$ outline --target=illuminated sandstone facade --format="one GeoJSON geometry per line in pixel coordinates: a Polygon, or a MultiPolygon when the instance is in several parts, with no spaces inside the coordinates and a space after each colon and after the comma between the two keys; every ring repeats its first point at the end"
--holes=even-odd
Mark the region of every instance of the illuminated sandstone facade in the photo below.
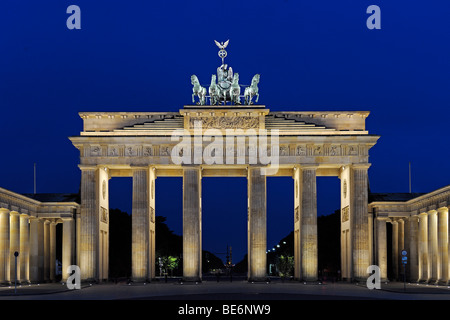
{"type": "Polygon", "coordinates": [[[133,177],[132,242],[132,278],[136,281],[146,281],[155,277],[155,181],[158,177],[178,176],[183,178],[183,275],[186,280],[201,281],[202,219],[202,198],[201,185],[202,177],[221,176],[248,177],[248,280],[255,281],[266,279],[266,180],[268,176],[291,176],[294,180],[295,202],[293,216],[295,236],[295,278],[310,281],[318,280],[317,251],[317,213],[316,176],[336,176],[341,179],[342,233],[342,276],[347,279],[367,279],[366,270],[370,262],[369,222],[367,209],[368,187],[369,151],[379,137],[368,133],[364,124],[369,112],[358,111],[302,112],[272,112],[263,105],[246,106],[186,106],[178,112],[82,112],[83,130],[80,135],[69,138],[80,152],[81,186],[81,216],[79,244],[80,252],[79,266],[84,280],[103,280],[108,278],[108,182],[110,178],[124,176],[133,177]],[[265,139],[268,145],[261,148],[259,142],[265,139]],[[268,157],[272,162],[260,161],[268,157]]]}
{"type": "Polygon", "coordinates": [[[374,260],[372,262],[380,267],[381,277],[386,279],[388,274],[387,258],[387,245],[392,247],[392,278],[402,280],[405,270],[408,281],[429,283],[448,284],[450,279],[449,256],[449,227],[448,223],[450,203],[450,185],[426,194],[375,194],[369,206],[369,214],[374,223],[371,227],[374,239],[372,246],[374,260]],[[387,223],[391,224],[392,232],[392,243],[387,243],[387,223]],[[404,269],[402,262],[402,250],[407,251],[407,262],[404,269]]]}
{"type": "Polygon", "coordinates": [[[57,243],[56,230],[57,224],[62,224],[62,281],[67,280],[68,274],[64,271],[77,260],[76,234],[77,226],[76,220],[80,218],[80,209],[79,200],[73,195],[50,194],[28,195],[23,195],[0,188],[0,284],[15,283],[15,252],[19,253],[17,260],[17,279],[19,283],[39,283],[56,281],[56,247],[57,243]]]}

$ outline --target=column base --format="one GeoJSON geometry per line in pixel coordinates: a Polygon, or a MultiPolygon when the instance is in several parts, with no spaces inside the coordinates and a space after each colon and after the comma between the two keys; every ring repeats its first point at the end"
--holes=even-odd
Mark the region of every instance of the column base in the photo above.
{"type": "Polygon", "coordinates": [[[202,281],[203,280],[199,277],[183,277],[181,281],[183,284],[183,282],[186,283],[201,283],[202,281]]]}
{"type": "Polygon", "coordinates": [[[270,279],[267,277],[252,277],[248,279],[248,282],[252,283],[259,282],[259,283],[264,282],[270,282],[270,279]]]}

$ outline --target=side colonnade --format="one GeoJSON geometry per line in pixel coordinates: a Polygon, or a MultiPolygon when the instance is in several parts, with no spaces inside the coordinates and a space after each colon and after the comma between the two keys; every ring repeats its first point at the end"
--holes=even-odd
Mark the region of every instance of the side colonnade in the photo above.
{"type": "Polygon", "coordinates": [[[388,279],[388,271],[390,271],[392,279],[402,281],[405,273],[407,281],[437,284],[450,284],[449,212],[450,204],[450,185],[427,194],[417,195],[411,195],[412,199],[405,201],[384,201],[380,200],[369,203],[369,212],[373,212],[376,223],[373,230],[375,239],[374,246],[374,253],[375,261],[380,267],[381,279],[388,279]],[[392,271],[388,269],[387,246],[391,246],[392,271]],[[391,244],[387,239],[387,223],[391,223],[392,236],[391,244]],[[404,250],[406,255],[401,254],[404,250]]]}
{"type": "Polygon", "coordinates": [[[68,275],[65,271],[69,265],[76,264],[75,218],[80,216],[76,213],[79,206],[76,202],[60,202],[44,203],[28,197],[0,188],[0,284],[10,284],[16,281],[21,284],[52,282],[57,281],[57,224],[62,224],[62,281],[67,280],[68,275]],[[50,210],[45,212],[42,210],[50,210]]]}

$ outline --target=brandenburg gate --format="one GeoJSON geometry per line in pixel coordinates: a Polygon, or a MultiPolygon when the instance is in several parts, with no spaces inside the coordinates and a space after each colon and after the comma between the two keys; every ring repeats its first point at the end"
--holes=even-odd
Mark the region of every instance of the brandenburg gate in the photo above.
{"type": "Polygon", "coordinates": [[[239,85],[239,75],[224,63],[226,42],[218,44],[222,64],[212,76],[208,91],[194,74],[191,78],[193,88],[192,105],[187,105],[175,112],[82,112],[78,115],[84,120],[81,135],[69,137],[73,144],[80,152],[81,186],[81,221],[78,233],[79,263],[82,280],[103,280],[108,278],[109,199],[108,182],[111,177],[133,177],[132,214],[132,280],[146,281],[155,277],[155,178],[172,176],[183,177],[183,276],[185,280],[200,281],[202,276],[202,177],[248,177],[248,281],[266,280],[266,179],[271,176],[291,176],[294,180],[294,210],[292,214],[295,238],[295,278],[310,282],[318,279],[317,211],[316,176],[338,176],[341,182],[341,270],[343,278],[366,280],[370,258],[368,203],[368,187],[369,151],[379,138],[366,130],[365,121],[370,112],[364,111],[333,111],[327,112],[307,111],[273,112],[263,105],[257,104],[259,75],[254,76],[250,86],[239,85]]]}

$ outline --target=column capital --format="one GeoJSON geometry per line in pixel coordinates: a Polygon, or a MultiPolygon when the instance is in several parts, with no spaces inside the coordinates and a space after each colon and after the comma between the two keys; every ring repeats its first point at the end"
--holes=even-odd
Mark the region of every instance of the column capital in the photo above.
{"type": "Polygon", "coordinates": [[[10,215],[17,215],[21,214],[17,211],[13,210],[14,211],[10,211],[10,215]]]}
{"type": "Polygon", "coordinates": [[[11,211],[9,209],[5,208],[0,208],[0,214],[4,213],[8,213],[11,211]]]}
{"type": "Polygon", "coordinates": [[[303,171],[304,170],[314,170],[318,169],[319,165],[317,164],[305,164],[303,165],[299,165],[298,168],[303,171]]]}
{"type": "Polygon", "coordinates": [[[437,214],[437,210],[433,209],[431,211],[430,209],[427,213],[428,215],[432,215],[437,214]]]}
{"type": "Polygon", "coordinates": [[[79,164],[78,166],[80,170],[84,171],[84,170],[88,171],[86,170],[94,170],[98,169],[98,166],[96,165],[89,165],[79,164]]]}
{"type": "Polygon", "coordinates": [[[445,206],[443,207],[441,207],[437,209],[437,212],[441,214],[447,211],[448,213],[449,209],[449,208],[445,206]]]}
{"type": "Polygon", "coordinates": [[[370,168],[371,164],[372,163],[353,163],[355,164],[351,164],[352,169],[366,170],[370,168]]]}

